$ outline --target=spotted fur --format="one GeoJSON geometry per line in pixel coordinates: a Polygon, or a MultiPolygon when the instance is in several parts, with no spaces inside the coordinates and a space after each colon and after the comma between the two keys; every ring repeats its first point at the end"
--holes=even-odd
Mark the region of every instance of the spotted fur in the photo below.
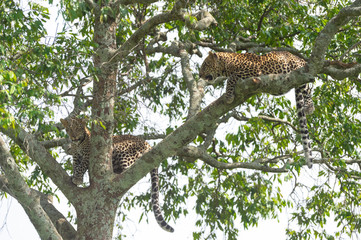
{"type": "MultiPolygon", "coordinates": [[[[251,53],[230,53],[222,52],[212,53],[211,51],[202,64],[199,73],[200,78],[201,78],[211,81],[221,76],[228,77],[228,80],[225,93],[227,103],[232,103],[234,99],[234,92],[236,84],[240,79],[245,79],[251,77],[256,77],[269,74],[285,74],[302,67],[307,63],[304,60],[288,52],[283,51],[281,52],[272,52],[261,56],[251,53]]],[[[307,164],[310,168],[312,165],[312,156],[308,131],[306,114],[310,114],[314,111],[314,107],[311,94],[311,89],[308,84],[304,84],[295,90],[297,108],[297,112],[299,119],[300,131],[307,164]]]]}
{"type": "MultiPolygon", "coordinates": [[[[83,177],[89,166],[90,146],[90,142],[91,132],[86,128],[86,123],[83,119],[75,118],[68,119],[70,120],[60,119],[72,141],[72,145],[69,153],[73,156],[73,174],[72,181],[75,185],[79,185],[83,183],[83,177]]],[[[151,149],[151,146],[144,140],[138,137],[130,135],[123,135],[119,136],[114,136],[113,141],[112,164],[114,173],[120,174],[121,173],[134,164],[134,162],[151,149]]],[[[154,214],[157,222],[163,230],[170,232],[174,232],[174,230],[171,226],[167,224],[162,215],[159,204],[159,180],[157,167],[151,171],[151,201],[154,214]]]]}

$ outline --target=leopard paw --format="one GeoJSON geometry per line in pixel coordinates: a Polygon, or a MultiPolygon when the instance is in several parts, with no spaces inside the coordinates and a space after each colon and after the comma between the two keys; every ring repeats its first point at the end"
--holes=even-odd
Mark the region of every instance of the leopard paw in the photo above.
{"type": "Polygon", "coordinates": [[[232,95],[233,96],[226,95],[226,102],[227,104],[231,104],[234,100],[234,96],[232,95]]]}
{"type": "Polygon", "coordinates": [[[305,104],[304,109],[306,115],[311,115],[314,111],[315,109],[313,104],[308,104],[310,105],[306,105],[305,104]]]}
{"type": "Polygon", "coordinates": [[[76,186],[83,184],[83,178],[72,177],[72,180],[73,184],[78,185],[76,186]]]}

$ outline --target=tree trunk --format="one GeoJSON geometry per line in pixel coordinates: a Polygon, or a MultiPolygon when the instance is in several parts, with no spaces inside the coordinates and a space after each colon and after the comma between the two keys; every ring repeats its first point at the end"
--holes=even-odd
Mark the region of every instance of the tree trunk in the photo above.
{"type": "Polygon", "coordinates": [[[116,84],[117,64],[108,64],[116,49],[116,43],[115,34],[117,25],[115,19],[109,16],[103,16],[99,8],[95,12],[94,37],[94,41],[97,45],[94,54],[93,60],[96,71],[96,78],[93,82],[93,87],[92,119],[97,121],[92,123],[92,128],[89,170],[90,182],[91,186],[86,189],[80,189],[79,200],[74,204],[77,214],[77,239],[85,240],[89,239],[98,240],[112,239],[113,229],[116,211],[119,200],[118,196],[111,196],[107,190],[110,178],[113,173],[112,166],[112,140],[114,125],[114,101],[116,90],[116,84]]]}
{"type": "Polygon", "coordinates": [[[93,59],[96,70],[96,79],[94,79],[93,84],[92,120],[96,120],[96,124],[92,124],[91,152],[89,169],[91,185],[94,181],[98,182],[110,177],[113,172],[112,169],[112,140],[114,125],[114,101],[116,90],[116,86],[117,64],[108,64],[116,49],[116,20],[108,15],[106,22],[104,15],[103,18],[100,10],[95,13],[94,36],[94,41],[97,45],[95,50],[93,59]]]}
{"type": "Polygon", "coordinates": [[[98,191],[94,189],[94,191],[85,193],[86,197],[84,197],[82,201],[75,205],[75,207],[77,214],[77,240],[86,240],[90,239],[95,240],[112,240],[113,229],[115,218],[116,210],[119,202],[117,198],[113,197],[109,197],[106,193],[102,191],[98,191]]]}

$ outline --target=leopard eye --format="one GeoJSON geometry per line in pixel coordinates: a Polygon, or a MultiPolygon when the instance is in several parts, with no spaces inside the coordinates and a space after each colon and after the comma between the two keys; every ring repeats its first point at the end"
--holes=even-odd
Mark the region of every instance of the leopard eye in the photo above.
{"type": "Polygon", "coordinates": [[[72,140],[73,142],[77,142],[81,140],[81,137],[72,137],[72,140]]]}
{"type": "Polygon", "coordinates": [[[213,76],[211,75],[207,75],[206,78],[206,80],[210,80],[209,81],[213,80],[213,76]]]}

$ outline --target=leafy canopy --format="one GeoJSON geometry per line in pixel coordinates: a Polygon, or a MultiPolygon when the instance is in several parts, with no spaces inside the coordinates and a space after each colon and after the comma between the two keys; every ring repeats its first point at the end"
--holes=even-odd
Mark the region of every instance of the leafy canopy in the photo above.
{"type": "MultiPolygon", "coordinates": [[[[325,74],[319,74],[314,86],[315,113],[308,118],[312,145],[318,163],[312,170],[304,171],[299,136],[295,131],[297,124],[295,106],[288,96],[276,97],[265,94],[254,96],[219,120],[219,127],[214,129],[215,136],[205,150],[207,155],[221,163],[246,163],[260,161],[276,168],[286,166],[287,173],[268,173],[260,171],[237,169],[231,170],[213,167],[201,160],[180,154],[164,161],[161,166],[161,193],[164,197],[163,212],[174,220],[193,211],[199,215],[193,235],[193,239],[217,239],[222,233],[228,239],[236,239],[242,230],[257,225],[260,219],[276,218],[286,207],[290,213],[290,224],[286,231],[289,239],[333,239],[360,234],[360,168],[361,124],[360,82],[358,78],[336,80],[325,74]],[[325,229],[326,224],[333,221],[337,222],[337,229],[325,229]],[[294,188],[292,193],[284,193],[282,185],[290,185],[294,188]],[[190,198],[196,202],[194,206],[186,205],[190,198]],[[275,121],[266,120],[260,116],[272,117],[275,121]]],[[[186,6],[190,22],[198,20],[192,14],[204,9],[211,13],[218,23],[202,31],[191,29],[183,20],[172,21],[159,25],[146,35],[122,62],[118,62],[117,93],[115,112],[116,125],[115,134],[145,134],[151,139],[159,139],[172,132],[185,122],[191,97],[189,85],[182,71],[181,57],[169,50],[172,46],[192,43],[197,52],[188,51],[193,77],[196,81],[199,66],[209,48],[215,50],[248,51],[262,53],[275,49],[293,50],[308,59],[318,35],[332,17],[339,13],[342,8],[349,5],[352,1],[297,1],[291,0],[281,1],[265,0],[239,1],[197,0],[186,6]]],[[[17,125],[25,129],[42,142],[65,137],[64,132],[59,131],[59,118],[71,112],[74,107],[81,109],[84,115],[90,115],[92,92],[92,80],[96,81],[97,71],[93,65],[92,57],[98,46],[93,42],[94,16],[86,1],[63,0],[57,6],[64,21],[55,36],[48,36],[45,24],[50,18],[49,10],[40,3],[32,2],[20,4],[16,1],[6,0],[0,3],[0,123],[2,132],[17,125]]],[[[121,5],[117,10],[107,7],[102,8],[101,22],[119,15],[116,37],[118,47],[122,46],[146,20],[174,7],[175,1],[159,1],[152,4],[121,5]]],[[[357,18],[342,27],[331,41],[324,59],[348,62],[360,62],[359,45],[360,22],[357,18]]],[[[45,193],[57,194],[57,190],[37,165],[21,149],[16,142],[10,141],[11,152],[28,185],[45,193]]],[[[149,193],[134,195],[130,192],[122,201],[122,209],[139,208],[149,210],[149,193]]],[[[209,86],[205,90],[205,97],[200,108],[205,107],[221,94],[220,87],[209,86]]],[[[70,174],[71,170],[70,158],[65,156],[60,148],[49,150],[70,174]]],[[[206,137],[201,134],[191,144],[198,147],[206,144],[206,137]]],[[[126,211],[120,211],[119,215],[125,219],[126,211]]]]}

